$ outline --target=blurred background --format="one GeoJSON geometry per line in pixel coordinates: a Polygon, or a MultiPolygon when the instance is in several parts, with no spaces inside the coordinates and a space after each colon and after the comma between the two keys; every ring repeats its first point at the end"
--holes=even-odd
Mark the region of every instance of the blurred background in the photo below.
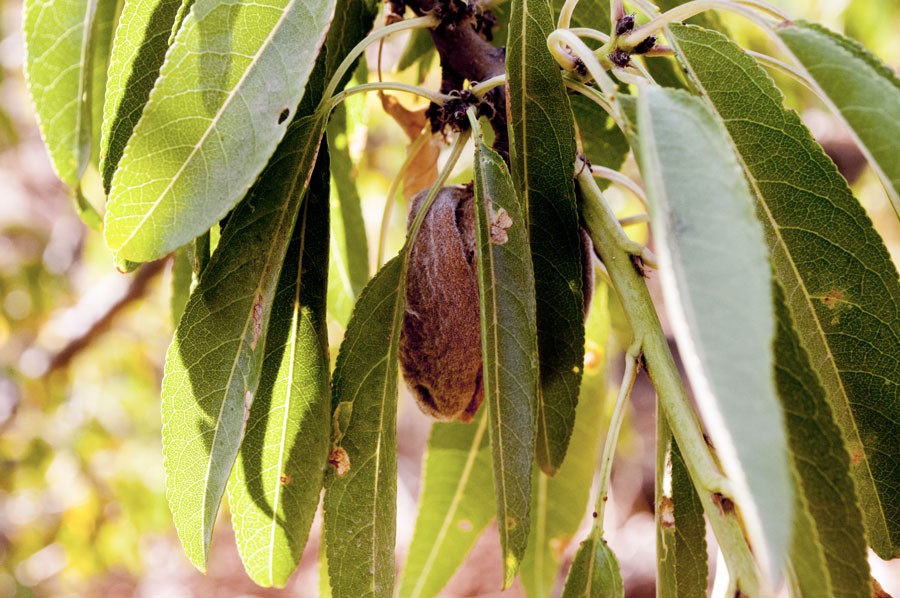
{"type": "MultiPolygon", "coordinates": [[[[89,231],[77,217],[67,188],[56,179],[38,133],[22,76],[21,2],[0,0],[0,596],[311,596],[316,594],[319,521],[315,524],[303,562],[286,590],[260,590],[244,574],[226,521],[217,527],[207,576],[197,573],[183,556],[165,503],[160,434],[159,389],[165,351],[173,331],[170,309],[171,267],[166,261],[149,265],[130,276],[117,273],[99,234],[89,231]]],[[[652,509],[654,406],[653,391],[645,384],[636,391],[615,466],[608,538],[621,562],[628,596],[653,596],[654,538],[652,509]]],[[[395,121],[385,115],[376,95],[354,106],[365,114],[366,126],[356,126],[348,142],[353,157],[373,256],[387,187],[405,158],[407,139],[395,121]]],[[[880,185],[845,132],[823,108],[792,81],[781,79],[790,104],[798,110],[850,179],[897,261],[900,254],[900,226],[880,185]]],[[[820,22],[863,41],[889,64],[900,66],[900,4],[893,0],[783,0],[777,3],[791,14],[820,22]]],[[[412,535],[423,454],[429,423],[405,394],[401,397],[398,555],[401,559],[412,535]]],[[[488,530],[444,596],[486,596],[500,593],[499,550],[495,534],[488,530]]],[[[387,43],[381,63],[387,77],[413,81],[415,72],[391,74],[407,40],[399,36],[387,43]]],[[[900,593],[900,571],[873,558],[873,571],[887,591],[900,593]]],[[[725,19],[739,41],[766,49],[765,42],[745,22],[725,19]]],[[[387,255],[400,244],[405,211],[398,207],[392,219],[387,255]]],[[[470,179],[465,163],[454,174],[459,182],[470,179]]],[[[624,212],[630,210],[625,197],[611,193],[624,212]]],[[[333,348],[339,344],[341,327],[334,325],[333,348]]],[[[611,363],[610,380],[617,380],[617,363],[611,363]]],[[[524,595],[517,584],[505,596],[524,595]]],[[[425,79],[436,88],[434,72],[425,79]]]]}

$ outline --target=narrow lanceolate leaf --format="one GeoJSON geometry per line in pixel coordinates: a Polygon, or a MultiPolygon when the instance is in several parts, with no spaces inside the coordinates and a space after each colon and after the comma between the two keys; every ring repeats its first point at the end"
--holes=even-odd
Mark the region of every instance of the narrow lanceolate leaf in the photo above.
{"type": "Polygon", "coordinates": [[[785,414],[797,493],[793,538],[791,548],[791,570],[802,596],[856,596],[861,598],[871,595],[865,533],[850,471],[850,458],[823,389],[793,326],[781,286],[775,285],[775,311],[778,322],[776,341],[777,363],[776,378],[785,414]]]}
{"type": "Polygon", "coordinates": [[[683,457],[673,437],[666,417],[658,413],[657,428],[656,507],[657,597],[662,598],[703,598],[707,595],[708,577],[706,531],[703,508],[690,477],[683,457]]]}
{"type": "Polygon", "coordinates": [[[534,275],[529,257],[527,228],[504,160],[478,136],[476,140],[474,176],[477,264],[479,289],[484,393],[489,413],[498,524],[503,555],[504,589],[512,583],[523,557],[528,540],[532,460],[534,452],[534,418],[538,388],[538,355],[535,318],[534,275]]]}
{"type": "Polygon", "coordinates": [[[103,120],[101,131],[100,167],[105,191],[109,193],[112,179],[126,145],[140,117],[158,76],[171,40],[176,17],[185,0],[128,0],[123,8],[115,34],[109,68],[109,82],[105,92],[105,102],[102,107],[103,120]]]}
{"type": "Polygon", "coordinates": [[[173,255],[172,278],[172,292],[170,300],[171,315],[173,326],[176,328],[183,314],[192,289],[193,275],[193,270],[189,253],[186,247],[178,249],[173,255]]]}
{"type": "Polygon", "coordinates": [[[349,137],[347,106],[343,103],[335,108],[326,130],[332,157],[331,175],[333,180],[332,197],[336,200],[340,216],[335,225],[336,249],[339,254],[341,273],[348,281],[354,297],[358,295],[369,279],[369,258],[367,238],[360,197],[356,184],[356,176],[349,148],[349,137]]]}
{"type": "Polygon", "coordinates": [[[535,452],[540,468],[551,476],[555,473],[563,461],[574,425],[584,351],[584,340],[581,237],[573,183],[576,148],[573,118],[559,68],[547,49],[546,38],[556,28],[548,0],[513,0],[507,49],[508,100],[510,116],[510,154],[513,178],[529,229],[532,258],[536,284],[538,341],[540,361],[540,385],[535,452]]]}
{"type": "Polygon", "coordinates": [[[329,159],[322,149],[296,222],[293,236],[280,276],[267,335],[260,384],[250,412],[245,434],[228,487],[228,498],[238,549],[247,572],[258,585],[283,587],[299,562],[319,500],[331,437],[330,421],[329,362],[325,308],[328,262],[329,159]]]}
{"type": "Polygon", "coordinates": [[[679,90],[648,89],[640,94],[638,114],[641,171],[651,203],[651,226],[659,253],[663,288],[674,331],[702,416],[728,476],[734,482],[737,501],[765,572],[774,577],[780,569],[789,543],[793,501],[785,430],[774,379],[773,343],[775,327],[772,305],[771,273],[763,229],[754,212],[754,202],[723,125],[702,101],[679,90]]]}
{"type": "Polygon", "coordinates": [[[91,132],[91,83],[93,76],[93,25],[98,0],[28,0],[24,7],[25,74],[43,139],[55,170],[60,179],[72,188],[76,187],[90,158],[91,132]]]}
{"type": "Polygon", "coordinates": [[[323,119],[315,115],[295,122],[274,159],[248,197],[232,215],[215,252],[188,303],[167,355],[166,370],[162,388],[163,446],[168,501],[187,557],[199,568],[204,570],[216,513],[239,448],[259,380],[267,329],[280,272],[298,211],[324,129],[323,119]]]}
{"type": "Polygon", "coordinates": [[[528,545],[522,564],[520,578],[529,598],[550,596],[559,573],[562,558],[587,513],[591,483],[597,464],[599,437],[604,425],[603,410],[606,403],[606,346],[610,328],[610,320],[607,301],[607,289],[604,284],[596,290],[586,328],[587,333],[584,377],[577,411],[576,424],[570,444],[571,457],[565,461],[557,474],[551,478],[539,471],[533,472],[531,518],[532,522],[528,545]]]}
{"type": "Polygon", "coordinates": [[[473,422],[467,424],[435,422],[432,426],[424,462],[423,483],[416,525],[400,584],[399,594],[401,598],[424,598],[437,595],[452,577],[496,512],[491,499],[492,477],[487,415],[483,409],[473,422]]]}
{"type": "Polygon", "coordinates": [[[110,250],[131,261],[147,261],[163,255],[209,229],[241,199],[265,165],[285,133],[303,93],[334,9],[334,0],[310,3],[299,0],[269,0],[264,3],[245,3],[234,0],[196,0],[175,38],[146,106],[126,146],[113,177],[105,223],[105,239],[110,250]]]}
{"type": "Polygon", "coordinates": [[[406,255],[402,254],[387,263],[362,292],[348,326],[336,363],[333,387],[333,444],[329,461],[324,502],[326,547],[332,588],[335,596],[389,596],[393,593],[396,514],[397,443],[396,424],[399,337],[405,302],[406,255]]]}
{"type": "Polygon", "coordinates": [[[900,467],[900,427],[900,292],[899,276],[879,235],[835,167],[814,140],[795,113],[784,110],[782,94],[752,59],[721,35],[699,29],[672,26],[669,36],[692,78],[725,123],[757,198],[757,212],[764,225],[776,274],[785,288],[788,306],[802,342],[823,385],[850,452],[852,470],[872,548],[885,559],[900,555],[900,487],[896,483],[896,473],[900,467]]]}
{"type": "Polygon", "coordinates": [[[93,27],[94,44],[91,88],[91,126],[92,130],[91,147],[91,161],[99,167],[99,154],[101,146],[101,128],[103,119],[104,101],[107,84],[107,76],[110,63],[113,40],[119,15],[123,8],[124,0],[98,0],[93,27]]]}
{"type": "Polygon", "coordinates": [[[881,177],[896,212],[900,215],[900,160],[896,159],[900,151],[900,78],[895,71],[859,43],[817,25],[800,21],[778,30],[778,34],[824,94],[832,106],[849,125],[873,167],[881,177]]]}
{"type": "Polygon", "coordinates": [[[595,531],[585,540],[580,544],[573,561],[567,577],[562,596],[564,598],[622,598],[624,594],[624,587],[616,557],[599,533],[595,531]]]}

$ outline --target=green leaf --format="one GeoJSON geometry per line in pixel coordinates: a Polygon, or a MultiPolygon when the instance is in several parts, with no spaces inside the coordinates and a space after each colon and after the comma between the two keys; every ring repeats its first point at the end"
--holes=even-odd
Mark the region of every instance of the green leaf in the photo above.
{"type": "Polygon", "coordinates": [[[481,410],[474,421],[466,424],[433,422],[426,450],[418,515],[407,561],[404,568],[399,590],[400,598],[419,598],[436,596],[452,577],[496,512],[490,499],[492,484],[491,456],[487,428],[488,420],[485,410],[481,410]]]}
{"type": "Polygon", "coordinates": [[[25,73],[42,137],[47,148],[55,171],[61,180],[74,189],[77,185],[90,158],[91,131],[91,84],[93,76],[93,26],[98,0],[26,0],[24,8],[25,73]]]}
{"type": "Polygon", "coordinates": [[[332,464],[326,475],[324,506],[325,520],[325,538],[332,589],[337,596],[390,596],[393,592],[396,507],[397,451],[396,421],[399,337],[405,302],[406,253],[402,253],[385,264],[360,295],[338,355],[333,382],[333,445],[330,460],[332,464]]]}
{"type": "Polygon", "coordinates": [[[406,46],[397,63],[396,70],[401,72],[409,68],[419,62],[426,71],[429,68],[436,54],[434,43],[429,29],[416,29],[410,32],[409,39],[406,46]]]}
{"type": "Polygon", "coordinates": [[[299,562],[319,500],[331,437],[328,339],[325,321],[325,298],[328,256],[329,162],[327,152],[322,148],[301,208],[278,284],[267,334],[260,384],[251,409],[239,455],[228,484],[228,497],[238,549],[247,572],[258,585],[283,587],[299,562]]]}
{"type": "Polygon", "coordinates": [[[184,247],[174,252],[172,271],[172,292],[170,303],[173,326],[177,327],[181,317],[183,314],[192,290],[193,274],[193,270],[191,261],[188,250],[184,247]]]}
{"type": "Polygon", "coordinates": [[[561,556],[573,538],[586,514],[592,481],[597,465],[600,434],[605,424],[602,410],[606,404],[606,349],[610,328],[607,287],[602,284],[595,292],[586,328],[587,334],[585,368],[575,427],[569,449],[575,457],[566,460],[556,475],[550,478],[540,472],[534,472],[532,486],[531,531],[521,569],[521,580],[529,597],[538,598],[551,595],[561,564],[561,556]]]}
{"type": "Polygon", "coordinates": [[[781,286],[775,284],[775,311],[778,323],[776,341],[777,362],[776,377],[785,415],[792,458],[797,495],[791,555],[792,570],[803,596],[850,596],[867,597],[871,595],[865,533],[850,471],[850,458],[823,389],[794,328],[781,286]]]}
{"type": "Polygon", "coordinates": [[[523,557],[528,540],[532,457],[534,453],[534,418],[538,388],[538,354],[535,316],[534,275],[529,257],[528,232],[506,164],[501,156],[485,145],[479,134],[476,138],[474,174],[476,237],[484,394],[489,413],[498,524],[503,555],[504,589],[512,583],[523,557]]]}
{"type": "Polygon", "coordinates": [[[555,28],[548,0],[513,0],[507,49],[508,107],[510,118],[510,155],[513,179],[529,228],[533,266],[536,284],[538,345],[540,360],[540,388],[537,419],[536,457],[541,469],[550,475],[555,473],[563,461],[574,424],[584,352],[584,302],[582,284],[582,245],[573,182],[576,150],[573,117],[559,68],[546,46],[546,38],[555,28]]]}
{"type": "Polygon", "coordinates": [[[721,35],[699,29],[672,26],[669,36],[692,78],[726,125],[757,198],[757,212],[765,227],[775,272],[784,286],[792,319],[823,385],[851,455],[852,470],[871,546],[883,559],[900,556],[900,485],[896,484],[896,473],[900,468],[900,427],[900,292],[899,276],[879,235],[832,162],[814,140],[795,113],[783,109],[781,93],[755,61],[721,35]]]}
{"type": "Polygon", "coordinates": [[[900,76],[859,43],[817,25],[800,21],[779,29],[777,33],[824,94],[834,110],[841,115],[852,130],[869,161],[882,180],[896,212],[900,216],[900,160],[896,159],[900,151],[900,76]]]}
{"type": "Polygon", "coordinates": [[[100,169],[106,194],[110,192],[113,176],[132,133],[139,120],[159,74],[177,22],[176,17],[185,0],[128,0],[123,8],[115,34],[109,68],[109,80],[105,91],[100,156],[100,169]]]}
{"type": "Polygon", "coordinates": [[[91,161],[99,167],[99,156],[101,143],[104,102],[107,84],[107,75],[111,59],[111,53],[113,41],[119,16],[123,8],[124,0],[98,0],[97,9],[93,25],[94,31],[94,45],[91,88],[91,126],[92,130],[91,147],[91,161]]]}
{"type": "Polygon", "coordinates": [[[651,226],[660,256],[662,286],[672,324],[701,413],[728,477],[734,483],[736,499],[765,573],[774,577],[781,568],[789,541],[793,502],[785,429],[774,379],[774,317],[772,313],[771,271],[762,227],[754,213],[754,202],[724,127],[702,101],[682,91],[649,88],[640,94],[638,123],[640,142],[639,160],[651,205],[651,226]]]}
{"type": "Polygon", "coordinates": [[[682,455],[674,439],[666,417],[658,413],[657,427],[656,507],[657,593],[658,598],[703,598],[707,595],[708,577],[706,530],[702,504],[695,490],[682,455]]]}
{"type": "Polygon", "coordinates": [[[354,167],[349,150],[349,136],[346,107],[343,103],[336,107],[326,130],[330,148],[332,149],[331,174],[334,186],[332,193],[339,207],[339,218],[336,222],[335,233],[340,264],[349,283],[354,297],[358,295],[369,279],[369,258],[368,245],[360,198],[356,185],[354,167]]]}
{"type": "Polygon", "coordinates": [[[289,116],[296,110],[326,32],[334,5],[333,0],[308,4],[297,0],[275,0],[268,5],[242,3],[235,0],[196,0],[168,52],[155,86],[114,174],[105,223],[105,236],[108,248],[130,261],[147,261],[163,255],[209,229],[241,199],[264,166],[288,128],[289,116]]]}
{"type": "Polygon", "coordinates": [[[624,588],[617,560],[613,553],[596,529],[589,537],[580,544],[575,556],[567,577],[562,596],[564,598],[622,598],[624,594],[624,588]]]}
{"type": "Polygon", "coordinates": [[[260,376],[266,332],[281,268],[290,242],[294,223],[324,130],[322,115],[313,115],[293,123],[276,156],[246,200],[232,214],[216,250],[186,308],[168,352],[162,390],[163,442],[167,495],[177,529],[188,558],[202,571],[205,567],[215,516],[242,439],[260,376]]]}

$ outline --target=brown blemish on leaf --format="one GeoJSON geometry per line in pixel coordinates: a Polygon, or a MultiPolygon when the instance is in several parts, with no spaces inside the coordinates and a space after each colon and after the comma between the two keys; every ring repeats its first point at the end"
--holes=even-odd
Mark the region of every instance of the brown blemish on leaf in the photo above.
{"type": "Polygon", "coordinates": [[[251,350],[255,350],[262,331],[262,327],[263,305],[262,307],[263,297],[261,293],[257,293],[255,301],[252,309],[253,329],[253,339],[250,345],[251,350]]]}
{"type": "Polygon", "coordinates": [[[658,512],[660,526],[664,529],[674,529],[675,527],[674,503],[671,497],[664,496],[659,503],[658,512]]]}
{"type": "Polygon", "coordinates": [[[245,424],[248,421],[253,400],[253,393],[249,390],[247,390],[244,395],[243,408],[243,420],[245,424]]]}
{"type": "Polygon", "coordinates": [[[328,460],[330,465],[335,468],[335,472],[338,477],[343,477],[350,469],[350,461],[346,450],[341,447],[336,447],[331,452],[328,460]]]}
{"type": "Polygon", "coordinates": [[[712,496],[713,503],[718,507],[722,514],[729,514],[734,512],[734,502],[729,498],[720,493],[714,493],[712,496]]]}
{"type": "Polygon", "coordinates": [[[511,218],[504,208],[500,208],[493,217],[490,229],[491,243],[499,245],[505,244],[508,240],[508,229],[512,226],[513,222],[511,218]]]}
{"type": "Polygon", "coordinates": [[[286,485],[291,484],[293,480],[292,476],[286,474],[282,474],[279,478],[279,480],[282,485],[286,485]]]}
{"type": "Polygon", "coordinates": [[[833,290],[828,293],[824,296],[822,300],[825,305],[830,309],[835,309],[838,305],[838,304],[844,300],[844,296],[843,292],[837,290],[833,290]]]}

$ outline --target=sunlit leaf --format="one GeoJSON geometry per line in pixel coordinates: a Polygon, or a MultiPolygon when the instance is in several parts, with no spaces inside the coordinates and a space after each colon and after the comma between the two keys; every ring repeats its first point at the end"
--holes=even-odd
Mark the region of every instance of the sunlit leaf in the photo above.
{"type": "Polygon", "coordinates": [[[396,521],[397,448],[396,423],[399,337],[405,302],[406,255],[402,254],[387,263],[364,289],[357,302],[338,355],[333,382],[333,443],[325,488],[325,539],[332,588],[336,596],[389,596],[393,592],[396,521]]]}
{"type": "Polygon", "coordinates": [[[241,199],[265,165],[285,133],[298,104],[326,32],[334,5],[333,0],[309,4],[296,0],[272,0],[267,4],[196,0],[174,40],[146,106],[126,146],[112,181],[104,232],[109,249],[130,261],[145,261],[159,257],[209,229],[241,199]]]}
{"type": "Polygon", "coordinates": [[[892,68],[886,65],[867,49],[857,42],[814,24],[799,21],[778,30],[778,34],[852,130],[870,161],[882,180],[896,212],[900,215],[900,160],[896,159],[900,151],[900,78],[892,68]]]}
{"type": "Polygon", "coordinates": [[[238,549],[248,574],[258,585],[283,587],[299,562],[319,500],[331,437],[328,339],[325,321],[325,298],[328,254],[329,160],[323,147],[320,154],[301,208],[280,277],[267,333],[260,384],[250,412],[243,441],[228,486],[228,498],[238,549]]]}
{"type": "Polygon", "coordinates": [[[90,158],[91,136],[91,84],[93,77],[93,26],[98,0],[27,0],[24,7],[25,74],[43,140],[49,152],[54,169],[61,180],[74,189],[77,185],[90,158]]]}
{"type": "Polygon", "coordinates": [[[624,587],[616,557],[603,538],[596,532],[592,532],[589,537],[580,544],[573,561],[567,577],[562,596],[564,598],[622,598],[624,594],[624,587]]]}
{"type": "Polygon", "coordinates": [[[600,285],[595,292],[586,328],[587,336],[584,375],[577,411],[576,424],[570,444],[571,457],[565,461],[557,474],[551,478],[540,472],[533,472],[531,518],[532,522],[528,545],[522,564],[520,578],[530,598],[540,598],[551,595],[559,570],[564,552],[571,542],[586,514],[592,480],[597,467],[598,445],[604,422],[602,413],[606,403],[606,346],[610,329],[610,320],[607,302],[607,288],[600,285]]]}
{"type": "Polygon", "coordinates": [[[308,116],[294,123],[274,159],[248,197],[231,216],[217,248],[188,304],[167,355],[166,372],[163,382],[163,446],[167,494],[173,518],[187,556],[201,570],[205,568],[216,513],[238,451],[260,377],[267,328],[282,264],[291,238],[293,227],[325,126],[322,117],[308,116]]]}
{"type": "Polygon", "coordinates": [[[900,485],[896,484],[896,473],[900,468],[900,428],[896,425],[900,418],[900,286],[897,271],[878,233],[834,165],[794,113],[783,109],[783,96],[755,61],[720,34],[690,27],[671,26],[669,36],[693,80],[725,123],[757,199],[757,213],[764,224],[775,271],[784,287],[792,319],[827,394],[851,456],[851,468],[864,515],[869,542],[879,555],[887,559],[900,554],[900,485]]]}
{"type": "Polygon", "coordinates": [[[573,118],[559,68],[547,49],[546,38],[556,27],[548,0],[513,0],[507,47],[507,61],[511,170],[523,211],[528,221],[536,286],[538,342],[540,361],[540,389],[537,418],[536,457],[541,469],[552,476],[563,462],[573,428],[584,352],[582,269],[582,249],[573,183],[576,148],[573,118]]]}
{"type": "Polygon", "coordinates": [[[796,485],[798,492],[791,552],[791,569],[803,596],[870,596],[866,543],[862,519],[850,473],[850,458],[823,389],[793,326],[781,286],[775,285],[775,311],[778,325],[776,340],[777,363],[776,378],[785,414],[796,485]]]}
{"type": "Polygon", "coordinates": [[[491,458],[486,411],[482,409],[474,421],[466,424],[435,422],[432,427],[424,462],[422,489],[415,529],[400,584],[399,595],[403,598],[423,598],[437,595],[458,569],[482,532],[497,513],[492,499],[492,481],[491,458]]]}
{"type": "Polygon", "coordinates": [[[105,96],[107,84],[107,75],[111,60],[111,51],[119,14],[123,10],[124,0],[98,0],[93,27],[94,44],[91,89],[91,126],[92,130],[91,149],[91,161],[99,167],[99,155],[101,147],[102,126],[105,96]]]}
{"type": "Polygon", "coordinates": [[[724,128],[704,102],[679,90],[646,89],[641,92],[639,106],[640,165],[650,202],[651,226],[660,256],[660,275],[673,330],[710,437],[735,488],[736,498],[765,571],[772,576],[779,571],[788,547],[793,504],[785,430],[774,379],[774,317],[772,313],[771,271],[762,227],[754,213],[754,202],[724,128]]]}
{"type": "Polygon", "coordinates": [[[109,81],[105,91],[105,103],[102,108],[103,117],[100,156],[100,167],[105,191],[109,194],[112,178],[126,145],[141,115],[158,76],[172,37],[179,9],[190,0],[128,0],[123,8],[115,34],[109,68],[109,81]]]}
{"type": "Polygon", "coordinates": [[[489,416],[498,524],[503,555],[504,587],[508,587],[515,576],[523,557],[528,540],[532,461],[534,452],[534,417],[538,388],[538,357],[534,291],[534,275],[529,257],[528,231],[504,160],[477,135],[474,170],[476,241],[483,369],[482,383],[489,416]]]}
{"type": "Polygon", "coordinates": [[[685,461],[673,437],[666,417],[658,413],[657,425],[656,514],[657,594],[658,598],[703,598],[707,595],[708,575],[706,529],[703,508],[689,475],[685,461]]]}

